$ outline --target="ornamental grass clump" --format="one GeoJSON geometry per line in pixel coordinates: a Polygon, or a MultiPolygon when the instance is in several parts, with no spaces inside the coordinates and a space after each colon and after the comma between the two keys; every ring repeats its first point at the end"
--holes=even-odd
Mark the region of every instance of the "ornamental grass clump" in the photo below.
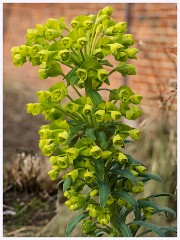
{"type": "Polygon", "coordinates": [[[113,9],[108,6],[99,11],[97,15],[81,15],[74,18],[71,22],[69,28],[65,23],[64,18],[55,19],[51,18],[47,20],[45,24],[37,24],[35,29],[27,29],[26,44],[12,48],[12,57],[14,64],[18,67],[24,64],[27,60],[31,62],[33,66],[39,65],[39,79],[61,76],[62,81],[55,84],[46,91],[37,91],[38,103],[27,103],[27,112],[34,115],[43,114],[48,123],[41,126],[39,132],[40,138],[39,145],[44,156],[48,156],[53,168],[48,173],[51,179],[55,180],[63,172],[62,180],[64,195],[67,199],[65,203],[71,211],[79,211],[80,215],[68,223],[65,235],[69,236],[77,224],[81,221],[83,234],[87,236],[102,236],[125,237],[142,236],[149,232],[153,232],[160,237],[166,236],[167,232],[172,231],[176,232],[176,228],[160,227],[150,222],[154,215],[164,212],[175,216],[175,212],[170,208],[158,206],[150,199],[161,196],[171,196],[167,193],[159,193],[141,198],[137,194],[144,192],[145,183],[150,180],[160,180],[159,176],[148,173],[145,166],[126,152],[126,145],[140,138],[140,130],[132,127],[124,123],[123,119],[135,120],[143,114],[139,105],[143,97],[133,92],[128,86],[122,85],[115,89],[104,88],[104,85],[110,86],[110,78],[113,72],[117,72],[123,77],[136,74],[134,65],[126,62],[130,59],[135,59],[139,49],[132,47],[134,40],[133,34],[126,33],[126,22],[116,23],[111,16],[113,9]],[[71,68],[66,76],[61,67],[63,64],[71,68]],[[117,65],[112,65],[106,58],[112,55],[117,65]],[[109,97],[108,101],[103,100],[101,94],[105,90],[109,97]],[[76,94],[72,98],[69,94],[70,85],[76,94]],[[147,231],[139,233],[140,226],[147,226],[147,231]],[[79,89],[84,89],[84,95],[79,89]],[[62,103],[65,98],[67,103],[62,103]]]}

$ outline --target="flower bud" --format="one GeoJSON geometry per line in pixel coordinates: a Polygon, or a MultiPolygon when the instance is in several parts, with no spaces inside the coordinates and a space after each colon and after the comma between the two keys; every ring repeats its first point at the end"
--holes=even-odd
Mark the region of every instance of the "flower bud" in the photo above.
{"type": "Polygon", "coordinates": [[[104,159],[109,159],[111,157],[112,153],[113,152],[107,151],[102,151],[101,156],[101,157],[104,161],[104,159]]]}
{"type": "Polygon", "coordinates": [[[132,169],[130,169],[129,172],[132,173],[136,178],[138,176],[138,172],[132,169]]]}
{"type": "Polygon", "coordinates": [[[77,42],[80,48],[82,48],[86,46],[87,44],[87,38],[86,37],[82,37],[78,39],[77,38],[77,42]]]}
{"type": "Polygon", "coordinates": [[[99,192],[99,190],[95,189],[96,190],[92,190],[90,193],[90,196],[93,197],[95,197],[99,192]]]}
{"type": "Polygon", "coordinates": [[[78,203],[75,204],[71,205],[70,204],[69,208],[71,211],[75,211],[80,207],[78,203]]]}
{"type": "Polygon", "coordinates": [[[107,14],[109,16],[112,14],[113,10],[113,8],[109,6],[107,6],[102,9],[102,14],[107,14]]]}
{"type": "Polygon", "coordinates": [[[121,113],[118,111],[111,111],[110,114],[111,112],[111,117],[112,119],[117,120],[121,117],[121,113]]]}
{"type": "Polygon", "coordinates": [[[132,129],[134,130],[130,130],[129,133],[130,137],[136,140],[138,140],[140,137],[140,133],[141,133],[139,129],[132,129]]]}
{"type": "Polygon", "coordinates": [[[67,140],[69,136],[69,133],[66,131],[62,131],[64,132],[59,133],[57,137],[57,140],[59,144],[64,144],[67,140]]]}
{"type": "Polygon", "coordinates": [[[59,51],[58,56],[60,60],[60,61],[65,62],[69,61],[69,59],[70,55],[69,50],[65,49],[67,50],[63,50],[59,51]]]}
{"type": "Polygon", "coordinates": [[[106,205],[110,205],[114,203],[115,201],[115,197],[114,199],[111,195],[110,197],[106,203],[108,204],[106,205]]]}
{"type": "Polygon", "coordinates": [[[26,105],[27,109],[27,113],[31,113],[33,116],[41,113],[42,112],[42,108],[40,103],[30,103],[26,105]]]}
{"type": "Polygon", "coordinates": [[[133,194],[134,193],[136,194],[139,193],[140,193],[144,191],[144,187],[140,186],[133,186],[131,190],[133,194]]]}
{"type": "Polygon", "coordinates": [[[77,111],[79,107],[79,105],[72,102],[70,102],[66,104],[65,107],[66,111],[70,111],[68,112],[73,113],[77,112],[77,111]]]}
{"type": "Polygon", "coordinates": [[[42,79],[47,79],[48,78],[47,69],[39,69],[38,72],[39,74],[39,78],[42,79]]]}
{"type": "Polygon", "coordinates": [[[88,104],[86,104],[83,109],[83,114],[85,115],[89,115],[92,111],[92,106],[88,104]]]}
{"type": "Polygon", "coordinates": [[[126,54],[127,52],[128,58],[133,59],[137,59],[136,54],[139,50],[140,49],[134,48],[129,48],[125,50],[126,54]]]}
{"type": "Polygon", "coordinates": [[[98,17],[97,16],[96,24],[102,23],[103,20],[109,17],[107,14],[104,14],[102,15],[98,17]]]}
{"type": "Polygon", "coordinates": [[[98,79],[102,82],[104,82],[104,80],[108,77],[109,73],[107,70],[103,69],[98,69],[98,71],[97,75],[98,79]]]}
{"type": "Polygon", "coordinates": [[[90,154],[96,159],[100,158],[101,156],[102,150],[97,146],[93,146],[90,151],[90,154]]]}
{"type": "Polygon", "coordinates": [[[70,163],[72,164],[74,159],[76,159],[79,153],[79,149],[75,148],[70,148],[66,150],[66,154],[68,158],[70,163]]]}
{"type": "Polygon", "coordinates": [[[128,159],[125,154],[121,153],[119,153],[118,158],[118,160],[120,164],[124,164],[124,163],[128,162],[128,159]]]}
{"type": "Polygon", "coordinates": [[[91,183],[94,179],[94,176],[92,172],[90,172],[87,170],[84,174],[84,179],[87,183],[91,183]]]}
{"type": "Polygon", "coordinates": [[[59,31],[53,29],[49,29],[45,31],[45,35],[46,39],[48,39],[50,41],[54,39],[59,37],[61,34],[59,31]]]}
{"type": "Polygon", "coordinates": [[[48,174],[51,179],[52,180],[58,179],[57,178],[59,174],[59,172],[55,170],[50,170],[48,173],[48,174]]]}
{"type": "Polygon", "coordinates": [[[87,78],[87,71],[85,69],[79,68],[78,69],[76,72],[76,75],[84,82],[87,78]]]}
{"type": "Polygon", "coordinates": [[[123,147],[124,146],[124,142],[120,135],[118,134],[119,135],[115,135],[113,138],[113,145],[115,146],[119,146],[123,147]]]}
{"type": "Polygon", "coordinates": [[[96,111],[96,113],[94,115],[97,122],[102,122],[104,120],[105,114],[105,110],[100,110],[96,111]]]}
{"type": "Polygon", "coordinates": [[[70,48],[72,44],[72,39],[69,37],[65,37],[61,39],[62,45],[66,48],[70,48]]]}
{"type": "Polygon", "coordinates": [[[65,169],[69,166],[69,162],[67,156],[62,156],[64,157],[57,157],[57,164],[59,168],[65,169]]]}
{"type": "Polygon", "coordinates": [[[147,171],[147,170],[144,166],[140,165],[139,165],[135,167],[137,172],[139,173],[143,173],[147,171]]]}
{"type": "Polygon", "coordinates": [[[141,101],[143,97],[140,95],[135,95],[137,94],[130,96],[129,100],[130,100],[131,103],[136,104],[140,104],[141,101]]]}
{"type": "Polygon", "coordinates": [[[118,200],[118,205],[121,206],[126,206],[127,203],[124,199],[120,198],[118,200]]]}
{"type": "Polygon", "coordinates": [[[121,37],[121,42],[123,45],[130,46],[134,44],[134,38],[132,34],[123,34],[121,37]]]}

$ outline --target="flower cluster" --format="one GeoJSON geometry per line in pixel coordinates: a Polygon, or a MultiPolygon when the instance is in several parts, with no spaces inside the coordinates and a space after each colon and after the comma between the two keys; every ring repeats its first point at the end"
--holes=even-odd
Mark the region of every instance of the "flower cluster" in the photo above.
{"type": "MultiPolygon", "coordinates": [[[[70,223],[67,228],[67,235],[69,235],[77,223],[82,221],[82,232],[88,236],[100,236],[104,234],[115,237],[120,236],[130,237],[135,235],[143,221],[150,220],[154,214],[164,210],[150,201],[150,197],[136,200],[138,194],[144,192],[144,183],[152,179],[159,180],[158,176],[149,173],[142,163],[126,153],[125,148],[127,144],[139,139],[141,131],[124,123],[126,119],[135,120],[142,114],[142,110],[138,107],[143,97],[134,93],[129,87],[122,85],[116,89],[101,88],[103,83],[110,85],[109,76],[116,71],[123,76],[136,74],[134,66],[126,63],[128,59],[136,59],[137,48],[130,47],[134,44],[133,35],[126,33],[126,22],[116,23],[111,16],[113,9],[108,6],[99,11],[97,15],[80,16],[73,18],[70,29],[64,22],[64,18],[57,19],[49,18],[44,25],[38,23],[35,29],[27,29],[27,41],[25,45],[12,48],[12,58],[15,65],[20,67],[29,59],[33,66],[40,65],[39,74],[41,79],[62,75],[67,83],[59,82],[50,87],[48,91],[37,91],[38,103],[27,103],[27,112],[34,115],[43,114],[49,123],[42,126],[39,132],[40,138],[39,145],[44,156],[48,156],[52,167],[48,174],[52,180],[56,180],[61,172],[62,178],[64,195],[67,199],[65,204],[72,211],[81,210],[82,214],[70,223]],[[68,93],[69,84],[79,97],[74,100],[68,93]],[[127,225],[126,218],[130,212],[134,213],[134,220],[127,225]],[[115,67],[104,57],[113,56],[117,63],[115,67]],[[71,68],[67,76],[63,72],[61,66],[63,64],[71,68]],[[109,99],[105,102],[100,94],[101,91],[107,91],[109,99]],[[85,97],[79,92],[79,88],[85,88],[85,97]],[[108,65],[112,69],[108,71],[103,66],[108,65]]],[[[162,229],[158,230],[153,226],[147,225],[162,237],[164,233],[162,229]]]]}

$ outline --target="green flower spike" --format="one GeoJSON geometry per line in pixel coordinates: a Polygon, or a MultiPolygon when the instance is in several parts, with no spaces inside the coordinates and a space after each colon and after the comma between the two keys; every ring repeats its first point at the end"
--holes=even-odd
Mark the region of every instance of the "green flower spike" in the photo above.
{"type": "Polygon", "coordinates": [[[76,72],[76,75],[84,82],[87,78],[87,71],[85,69],[79,68],[78,69],[76,72]]]}
{"type": "Polygon", "coordinates": [[[104,58],[104,54],[102,49],[100,48],[94,50],[94,54],[97,58],[102,59],[104,58]]]}
{"type": "Polygon", "coordinates": [[[94,115],[97,122],[102,122],[104,120],[105,114],[105,110],[100,110],[96,111],[96,113],[94,115]]]}
{"type": "Polygon", "coordinates": [[[50,41],[55,39],[56,38],[60,37],[61,34],[62,33],[58,31],[53,29],[49,29],[45,31],[45,35],[46,39],[50,40],[50,41]]]}
{"type": "Polygon", "coordinates": [[[62,39],[61,40],[62,45],[66,48],[70,48],[72,44],[72,39],[69,37],[65,37],[62,39]]]}
{"type": "Polygon", "coordinates": [[[87,183],[91,183],[94,179],[94,175],[91,171],[90,173],[88,170],[84,173],[84,179],[87,183]]]}
{"type": "Polygon", "coordinates": [[[96,159],[100,158],[101,156],[102,150],[97,146],[93,146],[90,151],[90,154],[96,159]]]}
{"type": "Polygon", "coordinates": [[[79,107],[79,105],[72,102],[70,102],[65,105],[65,110],[71,112],[69,113],[74,113],[78,111],[79,107]]]}
{"type": "Polygon", "coordinates": [[[57,89],[55,90],[51,93],[51,97],[52,101],[57,102],[61,101],[63,98],[67,96],[67,91],[66,93],[64,89],[57,89]]]}
{"type": "Polygon", "coordinates": [[[86,104],[83,109],[83,114],[85,115],[89,115],[92,111],[92,106],[88,104],[86,104]]]}
{"type": "Polygon", "coordinates": [[[82,48],[86,46],[87,44],[87,38],[86,37],[82,37],[78,39],[77,42],[80,48],[82,48]]]}
{"type": "Polygon", "coordinates": [[[102,82],[104,82],[107,77],[108,77],[109,73],[107,70],[103,69],[98,69],[98,71],[97,75],[98,79],[102,82]]]}
{"type": "Polygon", "coordinates": [[[138,140],[140,137],[140,133],[141,133],[139,129],[132,129],[134,130],[130,130],[129,133],[130,137],[136,140],[138,140]]]}
{"type": "Polygon", "coordinates": [[[119,146],[123,147],[124,146],[124,142],[120,135],[118,134],[119,135],[115,135],[113,138],[113,145],[115,146],[119,146]]]}
{"type": "Polygon", "coordinates": [[[51,179],[52,180],[56,180],[59,174],[59,172],[55,170],[50,170],[48,173],[48,174],[51,179]]]}
{"type": "Polygon", "coordinates": [[[131,103],[136,104],[140,104],[143,97],[140,95],[135,95],[137,94],[130,96],[129,100],[130,100],[131,103]]]}
{"type": "Polygon", "coordinates": [[[64,50],[59,51],[58,56],[60,60],[60,61],[64,62],[68,62],[70,57],[70,53],[69,50],[66,49],[64,50]]]}
{"type": "Polygon", "coordinates": [[[121,113],[118,111],[111,111],[110,114],[111,112],[111,117],[113,120],[117,120],[121,117],[121,113]]]}
{"type": "Polygon", "coordinates": [[[70,164],[73,164],[73,159],[74,161],[77,157],[79,153],[79,149],[75,148],[68,148],[70,149],[66,150],[66,154],[69,160],[70,164]]]}
{"type": "Polygon", "coordinates": [[[69,133],[66,131],[62,131],[64,132],[59,133],[57,137],[57,140],[59,144],[64,144],[67,140],[69,136],[69,133]]]}
{"type": "Polygon", "coordinates": [[[69,166],[69,162],[67,156],[62,156],[64,157],[57,157],[57,164],[59,168],[65,169],[69,166]]]}
{"type": "Polygon", "coordinates": [[[42,112],[42,108],[40,103],[30,103],[26,105],[27,109],[27,113],[31,113],[33,116],[36,115],[40,114],[42,112]]]}
{"type": "Polygon", "coordinates": [[[128,162],[128,159],[125,154],[121,153],[119,153],[118,158],[118,160],[120,164],[124,164],[124,163],[128,162]]]}

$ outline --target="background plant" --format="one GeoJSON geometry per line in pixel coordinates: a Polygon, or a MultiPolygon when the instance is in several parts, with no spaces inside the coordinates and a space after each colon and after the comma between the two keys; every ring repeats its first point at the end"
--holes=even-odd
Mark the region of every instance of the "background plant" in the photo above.
{"type": "Polygon", "coordinates": [[[126,34],[126,22],[117,23],[111,18],[112,8],[107,6],[94,15],[85,16],[81,15],[71,20],[71,28],[67,27],[63,18],[57,19],[48,19],[44,25],[38,23],[35,29],[27,29],[27,41],[25,45],[12,48],[12,56],[15,66],[21,66],[28,60],[34,65],[40,65],[39,74],[40,79],[62,75],[66,81],[57,83],[45,91],[37,91],[38,103],[27,103],[27,112],[36,115],[42,113],[50,124],[43,125],[39,131],[40,138],[39,145],[44,156],[49,156],[52,169],[49,174],[52,180],[56,179],[61,171],[65,172],[62,178],[64,196],[68,198],[66,204],[72,211],[81,210],[81,214],[69,223],[66,232],[68,237],[78,222],[82,221],[82,232],[88,236],[101,236],[105,234],[109,236],[138,236],[137,232],[141,226],[145,226],[149,229],[142,233],[141,236],[150,231],[154,231],[158,236],[165,236],[166,232],[176,231],[176,228],[159,227],[149,222],[154,214],[163,212],[175,215],[174,211],[168,208],[158,206],[151,201],[152,197],[167,196],[171,194],[165,193],[152,195],[145,198],[137,198],[135,195],[144,191],[144,183],[152,179],[159,181],[160,177],[149,173],[143,164],[125,152],[125,146],[135,140],[139,139],[140,131],[122,122],[123,118],[135,120],[142,114],[142,110],[138,107],[143,96],[136,94],[129,88],[123,85],[116,89],[111,90],[102,86],[102,84],[110,85],[109,76],[117,70],[123,77],[136,74],[134,65],[125,63],[130,59],[136,59],[137,48],[129,47],[134,44],[133,34],[126,34]],[[78,95],[78,99],[72,99],[68,92],[70,85],[78,95]],[[117,63],[114,67],[105,57],[112,54],[117,63]],[[108,101],[103,100],[100,94],[101,91],[107,91],[109,97],[108,101]],[[68,66],[71,70],[65,75],[60,64],[68,66]],[[69,98],[69,102],[63,105],[63,98],[69,98]],[[83,96],[80,92],[79,88],[85,90],[83,96]],[[132,220],[128,220],[129,214],[132,220]]]}

